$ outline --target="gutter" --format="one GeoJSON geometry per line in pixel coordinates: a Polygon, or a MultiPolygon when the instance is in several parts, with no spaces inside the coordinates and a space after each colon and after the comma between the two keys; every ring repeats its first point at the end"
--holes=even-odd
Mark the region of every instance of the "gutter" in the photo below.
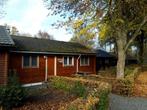
{"type": "Polygon", "coordinates": [[[62,53],[58,52],[40,52],[26,51],[9,51],[12,53],[22,53],[35,54],[46,54],[59,55],[80,55],[78,54],[83,55],[88,55],[86,54],[91,55],[96,55],[96,53],[68,53],[64,52],[66,53],[60,52],[62,53]]]}

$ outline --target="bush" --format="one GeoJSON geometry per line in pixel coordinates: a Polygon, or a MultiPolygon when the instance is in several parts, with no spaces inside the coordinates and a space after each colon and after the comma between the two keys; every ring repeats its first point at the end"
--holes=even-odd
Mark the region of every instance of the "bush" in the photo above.
{"type": "Polygon", "coordinates": [[[80,98],[78,98],[72,102],[67,104],[67,105],[60,108],[60,110],[96,110],[98,109],[96,108],[101,108],[97,110],[105,110],[106,110],[108,102],[108,94],[110,93],[111,87],[108,83],[103,82],[99,81],[95,81],[89,80],[78,78],[61,77],[55,76],[57,77],[50,77],[49,82],[52,86],[58,89],[66,90],[66,91],[71,93],[79,97],[80,98]],[[100,105],[99,102],[99,100],[100,101],[100,105]],[[104,91],[106,92],[103,92],[104,91]],[[99,99],[100,97],[100,100],[99,99]]]}
{"type": "Polygon", "coordinates": [[[8,84],[9,85],[0,87],[0,105],[5,109],[9,109],[13,107],[18,106],[22,104],[26,97],[26,90],[19,84],[17,76],[13,74],[14,75],[9,76],[9,79],[8,84]]]}
{"type": "Polygon", "coordinates": [[[134,87],[133,89],[134,83],[132,80],[124,79],[118,79],[120,80],[116,80],[115,84],[113,86],[113,91],[111,91],[120,95],[129,96],[133,95],[133,91],[134,87]]]}
{"type": "Polygon", "coordinates": [[[72,87],[71,89],[71,93],[72,93],[79,97],[86,97],[87,92],[86,91],[86,87],[78,81],[76,82],[75,83],[72,87]]]}
{"type": "Polygon", "coordinates": [[[53,77],[50,81],[51,86],[57,89],[61,89],[65,91],[70,91],[71,87],[70,87],[69,83],[68,83],[60,78],[58,77],[54,78],[53,77]]]}
{"type": "Polygon", "coordinates": [[[108,96],[110,91],[108,90],[104,90],[100,92],[99,97],[99,101],[97,109],[98,107],[98,110],[107,110],[109,105],[109,101],[108,96]]]}

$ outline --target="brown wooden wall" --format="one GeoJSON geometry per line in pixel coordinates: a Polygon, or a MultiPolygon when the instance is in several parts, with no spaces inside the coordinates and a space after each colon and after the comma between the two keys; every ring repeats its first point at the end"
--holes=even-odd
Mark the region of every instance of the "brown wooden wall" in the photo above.
{"type": "Polygon", "coordinates": [[[39,56],[39,68],[23,68],[22,65],[22,58],[23,54],[19,54],[11,53],[10,57],[10,61],[9,68],[11,70],[15,70],[19,77],[20,81],[20,82],[25,83],[32,83],[44,81],[45,77],[45,61],[43,56],[39,56]]]}
{"type": "Polygon", "coordinates": [[[0,52],[0,85],[6,85],[7,81],[8,69],[8,53],[6,52],[0,52]]]}
{"type": "MultiPolygon", "coordinates": [[[[39,57],[39,68],[22,68],[22,58],[23,54],[13,53],[11,53],[10,56],[10,60],[9,69],[17,70],[15,71],[17,72],[21,82],[24,83],[31,83],[40,82],[45,80],[45,60],[44,56],[46,55],[38,55],[39,57]]],[[[71,75],[76,73],[77,64],[77,60],[78,56],[74,56],[74,66],[66,66],[64,67],[62,62],[59,62],[63,59],[63,55],[58,55],[57,57],[56,55],[57,61],[57,66],[56,64],[57,69],[56,72],[57,70],[57,75],[60,76],[71,76],[71,75]]],[[[93,56],[90,56],[90,66],[80,66],[80,59],[79,62],[79,71],[94,73],[95,73],[95,64],[96,60],[94,59],[97,57],[93,56]]],[[[54,67],[55,63],[54,65],[55,56],[53,55],[47,55],[48,61],[48,75],[54,75],[54,69],[55,69],[54,67]]]]}

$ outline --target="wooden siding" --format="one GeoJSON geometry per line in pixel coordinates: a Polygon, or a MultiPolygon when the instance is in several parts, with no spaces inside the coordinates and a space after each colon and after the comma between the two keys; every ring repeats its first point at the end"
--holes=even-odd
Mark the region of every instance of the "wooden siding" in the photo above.
{"type": "Polygon", "coordinates": [[[30,83],[41,82],[45,80],[45,61],[43,56],[39,56],[39,68],[23,68],[22,65],[22,58],[23,54],[14,54],[14,53],[10,55],[10,62],[9,69],[14,70],[15,70],[19,77],[20,81],[20,82],[25,83],[30,83]]]}
{"type": "Polygon", "coordinates": [[[7,52],[0,52],[0,85],[6,85],[7,83],[8,67],[8,56],[7,52]]]}
{"type": "MultiPolygon", "coordinates": [[[[25,83],[31,83],[40,82],[45,80],[45,69],[46,65],[45,64],[45,60],[44,55],[38,55],[39,57],[39,68],[22,68],[22,58],[23,54],[15,53],[11,53],[10,58],[9,70],[10,69],[12,69],[16,71],[20,79],[20,82],[25,83]]],[[[63,66],[63,55],[58,55],[56,56],[57,60],[56,63],[55,63],[55,55],[46,55],[47,56],[48,62],[48,76],[51,75],[55,75],[55,72],[54,74],[55,64],[56,64],[56,69],[57,73],[56,75],[61,76],[70,76],[76,73],[77,69],[77,60],[78,56],[74,56],[74,66],[63,66]]],[[[89,66],[80,66],[80,59],[79,62],[79,71],[93,73],[95,73],[96,68],[95,67],[96,57],[94,56],[89,56],[90,64],[89,66]]],[[[66,54],[65,56],[67,56],[66,54]]]]}
{"type": "Polygon", "coordinates": [[[71,76],[71,75],[76,73],[76,57],[74,57],[74,65],[72,66],[64,66],[63,63],[64,62],[63,59],[64,56],[57,56],[57,76],[71,76]],[[61,61],[63,62],[60,62],[61,61]]]}
{"type": "Polygon", "coordinates": [[[92,56],[89,56],[89,65],[87,66],[80,66],[80,58],[79,61],[79,71],[84,72],[91,73],[92,74],[96,74],[95,70],[96,72],[96,57],[92,56]]]}

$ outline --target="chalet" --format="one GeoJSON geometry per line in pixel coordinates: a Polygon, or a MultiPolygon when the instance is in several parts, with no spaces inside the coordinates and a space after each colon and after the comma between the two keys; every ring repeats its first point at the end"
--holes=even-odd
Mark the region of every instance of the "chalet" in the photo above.
{"type": "Polygon", "coordinates": [[[0,84],[6,84],[7,81],[8,71],[11,70],[15,71],[17,74],[21,83],[26,84],[47,81],[48,77],[48,76],[52,75],[57,76],[71,76],[76,73],[81,72],[91,74],[95,74],[96,72],[96,57],[95,52],[89,49],[84,46],[77,43],[75,43],[59,41],[44,39],[35,38],[22,36],[10,36],[4,28],[3,26],[0,26],[0,84]]]}

